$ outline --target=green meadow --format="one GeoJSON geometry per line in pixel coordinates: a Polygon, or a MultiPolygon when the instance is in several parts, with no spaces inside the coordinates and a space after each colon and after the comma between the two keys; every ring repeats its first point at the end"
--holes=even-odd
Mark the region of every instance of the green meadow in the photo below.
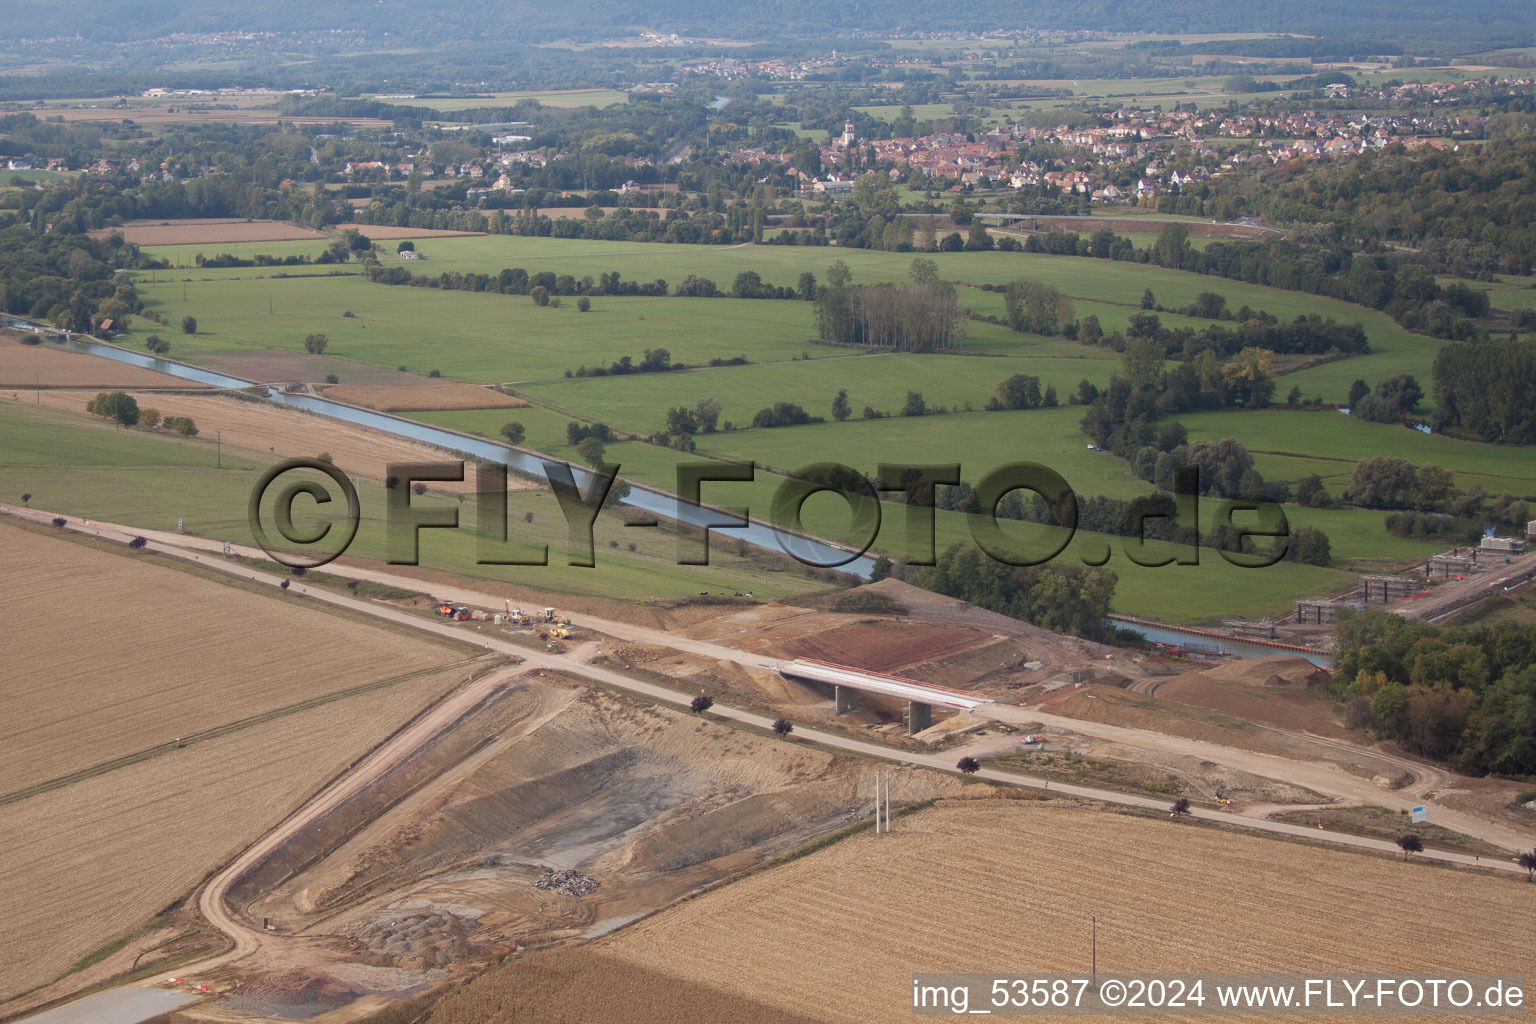
{"type": "MultiPolygon", "coordinates": [[[[1120,458],[1089,450],[1069,398],[1083,378],[1103,386],[1120,365],[1114,352],[971,320],[959,351],[942,354],[869,354],[816,342],[813,304],[795,300],[594,297],[585,314],[566,296],[559,308],[540,308],[527,297],[369,284],[353,266],[210,270],[194,266],[196,253],[318,253],[319,242],[158,247],[177,268],[141,276],[141,292],[171,328],[136,322],[129,345],[153,331],[172,341],[172,357],[213,365],[232,355],[275,350],[301,354],[307,333],[326,333],[330,355],[380,367],[507,385],[533,404],[525,409],[417,413],[420,420],[495,438],[508,420],[524,423],[528,446],[566,460],[577,458],[564,433],[569,422],[606,422],[624,437],[661,432],[669,409],[715,398],[733,429],[697,436],[691,455],[628,439],[608,445],[607,458],[633,481],[672,491],[679,463],[704,459],[756,462],[760,471],[754,484],[712,484],[705,500],[767,511],[786,473],[815,462],[839,462],[871,474],[879,463],[959,463],[968,483],[1011,461],[1038,461],[1060,472],[1079,494],[1130,498],[1150,492],[1120,458]],[[1006,413],[980,412],[998,382],[1015,373],[1033,374],[1056,388],[1061,407],[1006,413]],[[846,388],[853,413],[849,422],[751,429],[754,413],[781,400],[827,419],[837,390],[846,388]],[[693,369],[663,373],[577,377],[573,372],[659,347],[693,369]],[[910,390],[948,415],[898,416],[910,390]],[[197,335],[183,335],[174,325],[187,312],[199,319],[197,335]],[[707,368],[708,360],[739,357],[750,365],[707,368]],[[886,417],[864,418],[865,406],[886,417]]],[[[959,285],[962,302],[978,315],[1003,315],[1002,285],[1021,278],[1051,283],[1073,297],[1078,317],[1093,313],[1108,332],[1126,327],[1147,288],[1165,308],[1183,306],[1207,289],[1285,320],[1314,312],[1365,326],[1372,352],[1290,373],[1278,379],[1278,396],[1299,385],[1303,397],[1342,403],[1351,381],[1411,372],[1427,385],[1438,341],[1411,334],[1378,312],[1340,301],[1145,266],[1034,253],[931,253],[943,277],[959,285]]],[[[1358,571],[1388,569],[1423,558],[1435,546],[1387,536],[1380,512],[1289,508],[1292,523],[1322,527],[1333,541],[1334,565],[1324,568],[1286,563],[1255,573],[1206,556],[1201,567],[1139,568],[1120,555],[1121,539],[1080,534],[1064,557],[1077,558],[1112,544],[1119,610],[1187,621],[1280,610],[1298,594],[1325,594],[1347,585],[1358,571]]],[[[505,266],[583,276],[618,271],[625,280],[677,282],[693,273],[725,287],[748,269],[775,285],[794,286],[804,270],[823,278],[833,260],[844,260],[859,283],[905,279],[913,254],[784,246],[691,246],[478,236],[416,240],[425,258],[412,271],[497,274],[505,266]]],[[[1279,410],[1182,415],[1193,441],[1235,436],[1251,449],[1265,477],[1292,481],[1316,471],[1338,495],[1359,457],[1386,454],[1454,468],[1460,485],[1522,494],[1536,490],[1536,466],[1522,453],[1353,420],[1337,413],[1279,410]]],[[[816,534],[855,543],[841,500],[823,494],[806,504],[803,526],[816,534]]],[[[896,506],[888,505],[876,549],[911,554],[896,506]]],[[[942,512],[937,519],[941,544],[970,537],[965,516],[942,512]]],[[[1011,523],[1005,528],[1044,544],[1045,528],[1011,523]]],[[[1166,325],[1200,328],[1206,321],[1164,312],[1166,325]]],[[[1208,527],[1219,503],[1206,501],[1201,516],[1208,527]]],[[[656,592],[648,579],[621,587],[656,592]]]]}

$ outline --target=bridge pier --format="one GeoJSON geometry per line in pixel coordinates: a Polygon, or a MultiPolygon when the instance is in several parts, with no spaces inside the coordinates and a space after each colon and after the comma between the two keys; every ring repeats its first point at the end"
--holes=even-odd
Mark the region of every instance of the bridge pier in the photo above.
{"type": "Polygon", "coordinates": [[[932,726],[932,705],[911,700],[908,704],[908,735],[914,735],[932,726]]]}
{"type": "Polygon", "coordinates": [[[835,713],[839,715],[855,710],[858,706],[857,692],[856,688],[834,685],[834,693],[835,713]]]}

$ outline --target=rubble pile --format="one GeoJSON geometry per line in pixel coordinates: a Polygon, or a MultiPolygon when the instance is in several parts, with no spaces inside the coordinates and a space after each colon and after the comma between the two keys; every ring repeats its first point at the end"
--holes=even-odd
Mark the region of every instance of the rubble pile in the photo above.
{"type": "Polygon", "coordinates": [[[535,888],[573,897],[585,896],[595,891],[600,885],[599,881],[589,876],[583,875],[573,870],[549,870],[532,884],[535,888]]]}

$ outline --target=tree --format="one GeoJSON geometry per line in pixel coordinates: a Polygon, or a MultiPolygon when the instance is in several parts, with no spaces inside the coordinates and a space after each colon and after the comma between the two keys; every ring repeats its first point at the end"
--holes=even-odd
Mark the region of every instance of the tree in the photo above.
{"type": "Polygon", "coordinates": [[[140,412],[137,402],[122,390],[109,393],[100,393],[87,404],[87,411],[101,417],[114,420],[123,426],[133,426],[139,424],[140,412]]]}
{"type": "Polygon", "coordinates": [[[851,408],[846,389],[839,389],[832,403],[831,412],[834,421],[839,422],[847,421],[851,414],[851,408]]]}
{"type": "Polygon", "coordinates": [[[675,435],[693,435],[699,433],[701,425],[695,412],[685,407],[680,406],[669,409],[667,413],[667,433],[675,435]]]}
{"type": "Polygon", "coordinates": [[[525,439],[526,433],[524,425],[517,421],[509,421],[502,426],[500,433],[511,445],[521,445],[525,439]]]}
{"type": "Polygon", "coordinates": [[[704,694],[694,697],[690,703],[691,710],[695,713],[702,713],[708,710],[713,706],[714,702],[712,698],[704,694]]]}
{"type": "Polygon", "coordinates": [[[1188,228],[1184,223],[1174,221],[1164,225],[1150,253],[1152,261],[1162,267],[1178,269],[1185,265],[1193,255],[1189,242],[1188,228]]]}
{"type": "Polygon", "coordinates": [[[197,321],[192,315],[185,315],[181,321],[181,328],[183,332],[190,335],[197,333],[198,327],[197,321]]]}
{"type": "Polygon", "coordinates": [[[417,496],[424,496],[428,489],[425,482],[416,482],[412,487],[412,489],[417,496]]]}
{"type": "Polygon", "coordinates": [[[1422,852],[1424,848],[1422,843],[1418,836],[1411,834],[1404,834],[1397,841],[1397,845],[1403,852],[1405,862],[1411,854],[1422,852]]]}
{"type": "Polygon", "coordinates": [[[408,239],[400,241],[397,247],[397,253],[401,253],[415,251],[415,243],[408,239]]]}
{"type": "Polygon", "coordinates": [[[1528,882],[1532,881],[1533,877],[1536,877],[1536,852],[1527,851],[1521,854],[1517,859],[1517,864],[1528,872],[1528,882]]]}
{"type": "Polygon", "coordinates": [[[1005,294],[1005,309],[1008,326],[1013,330],[1052,336],[1063,332],[1074,319],[1074,308],[1070,297],[1053,286],[1020,279],[1008,285],[1005,294]]]}
{"type": "Polygon", "coordinates": [[[1156,300],[1154,294],[1150,288],[1145,290],[1140,302],[1140,308],[1143,310],[1152,310],[1156,308],[1156,300]]]}
{"type": "Polygon", "coordinates": [[[986,251],[994,248],[994,242],[983,223],[979,221],[973,221],[970,225],[967,239],[963,248],[968,251],[986,251]]]}
{"type": "Polygon", "coordinates": [[[1009,410],[1018,410],[1036,408],[1042,404],[1043,398],[1039,377],[1031,375],[1015,374],[995,385],[996,399],[1002,409],[1009,410]]]}
{"type": "Polygon", "coordinates": [[[579,312],[588,312],[591,308],[591,299],[584,295],[577,298],[577,308],[579,312]]]}
{"type": "Polygon", "coordinates": [[[927,414],[926,404],[922,392],[908,391],[904,405],[900,412],[900,416],[923,416],[927,414]]]}
{"type": "Polygon", "coordinates": [[[1091,314],[1082,318],[1079,324],[1078,341],[1084,344],[1097,345],[1104,336],[1100,321],[1096,315],[1091,314]]]}
{"type": "Polygon", "coordinates": [[[794,729],[793,723],[781,716],[773,722],[771,727],[774,733],[781,738],[787,737],[794,729]]]}
{"type": "Polygon", "coordinates": [[[595,468],[603,464],[605,453],[605,445],[595,437],[587,437],[576,446],[576,450],[580,457],[591,466],[595,468]]]}
{"type": "Polygon", "coordinates": [[[1361,399],[1370,393],[1370,387],[1361,379],[1356,379],[1350,386],[1347,397],[1347,406],[1352,409],[1357,406],[1361,399]]]}
{"type": "Polygon", "coordinates": [[[977,758],[970,756],[966,756],[959,759],[956,764],[956,768],[961,772],[967,774],[974,774],[980,769],[981,765],[977,758]]]}
{"type": "Polygon", "coordinates": [[[21,497],[23,501],[25,507],[29,507],[29,503],[32,495],[29,491],[28,493],[24,493],[21,497]]]}
{"type": "Polygon", "coordinates": [[[147,544],[147,539],[142,536],[136,536],[127,543],[129,547],[136,550],[144,548],[147,544]]]}
{"type": "Polygon", "coordinates": [[[304,347],[306,352],[317,355],[323,354],[327,346],[328,342],[327,336],[322,333],[312,333],[307,335],[304,341],[304,347]]]}
{"type": "Polygon", "coordinates": [[[708,434],[712,434],[720,424],[720,399],[714,398],[700,398],[693,406],[693,418],[699,421],[699,429],[708,434]]]}
{"type": "Polygon", "coordinates": [[[1187,798],[1180,798],[1174,802],[1170,808],[1171,816],[1176,816],[1189,813],[1190,809],[1190,800],[1187,798]]]}
{"type": "Polygon", "coordinates": [[[870,582],[877,582],[891,576],[895,567],[893,562],[886,554],[881,554],[875,560],[870,571],[870,582]]]}
{"type": "Polygon", "coordinates": [[[530,291],[529,295],[536,304],[542,307],[549,305],[550,297],[548,289],[542,285],[534,286],[530,291]]]}
{"type": "Polygon", "coordinates": [[[316,461],[318,461],[329,465],[334,463],[334,457],[327,451],[321,451],[316,457],[316,461]]]}
{"type": "Polygon", "coordinates": [[[799,275],[796,291],[797,297],[804,301],[814,301],[818,294],[817,281],[814,273],[807,271],[799,275]]]}
{"type": "Polygon", "coordinates": [[[156,334],[152,334],[146,340],[146,349],[153,354],[164,354],[170,352],[170,344],[156,334]]]}
{"type": "Polygon", "coordinates": [[[56,516],[51,521],[52,525],[61,529],[67,525],[67,518],[60,516],[56,516]]]}

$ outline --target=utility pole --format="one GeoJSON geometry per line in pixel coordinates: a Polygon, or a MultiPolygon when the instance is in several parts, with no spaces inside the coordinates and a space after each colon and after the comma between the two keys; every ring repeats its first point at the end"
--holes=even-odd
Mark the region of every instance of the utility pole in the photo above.
{"type": "Polygon", "coordinates": [[[273,312],[272,294],[269,291],[269,314],[270,316],[273,312]]]}
{"type": "Polygon", "coordinates": [[[1091,915],[1092,939],[1091,986],[1093,991],[1097,992],[1096,973],[1096,915],[1091,915]]]}
{"type": "Polygon", "coordinates": [[[222,468],[222,450],[221,429],[216,432],[216,452],[217,464],[216,468],[222,468]]]}
{"type": "Polygon", "coordinates": [[[54,465],[59,465],[58,452],[58,445],[57,430],[53,430],[54,465]]]}

